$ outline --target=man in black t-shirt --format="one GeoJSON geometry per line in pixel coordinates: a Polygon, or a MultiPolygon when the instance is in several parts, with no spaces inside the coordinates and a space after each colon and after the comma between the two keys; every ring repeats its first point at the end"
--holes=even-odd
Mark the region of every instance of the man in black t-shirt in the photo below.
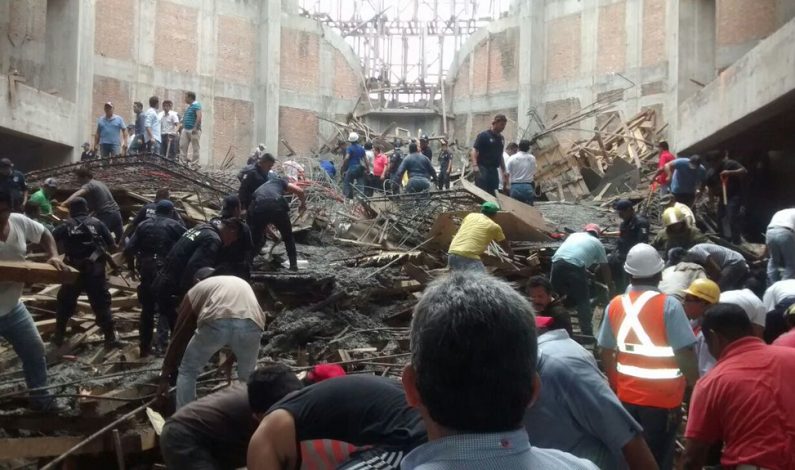
{"type": "Polygon", "coordinates": [[[373,446],[338,468],[397,468],[404,454],[427,440],[427,434],[419,412],[408,406],[402,386],[398,381],[378,376],[355,375],[333,378],[290,394],[271,407],[252,437],[249,447],[247,465],[248,470],[262,470],[276,468],[296,469],[301,467],[302,457],[298,451],[302,442],[320,439],[328,439],[358,446],[373,446]]]}
{"type": "Polygon", "coordinates": [[[712,152],[707,155],[708,169],[706,182],[711,194],[719,199],[717,213],[720,235],[735,244],[741,243],[742,225],[742,216],[745,204],[744,189],[745,178],[747,171],[745,167],[735,160],[728,158],[727,153],[712,152]],[[724,203],[723,192],[724,181],[726,188],[726,200],[724,203]]]}
{"type": "Polygon", "coordinates": [[[291,193],[298,197],[300,201],[299,211],[303,212],[306,208],[306,200],[304,191],[296,185],[274,175],[258,187],[252,196],[252,201],[249,206],[247,218],[250,225],[252,241],[255,255],[259,254],[265,243],[264,230],[270,224],[275,225],[285,243],[291,271],[297,270],[297,252],[293,235],[288,203],[284,198],[285,193],[291,193]]]}
{"type": "Polygon", "coordinates": [[[490,194],[495,195],[500,183],[499,179],[498,167],[502,170],[503,175],[507,174],[505,170],[505,163],[503,159],[504,138],[501,134],[505,128],[507,121],[506,115],[499,114],[494,117],[491,128],[480,133],[475,140],[470,156],[471,160],[471,166],[475,176],[475,182],[477,186],[490,194]]]}

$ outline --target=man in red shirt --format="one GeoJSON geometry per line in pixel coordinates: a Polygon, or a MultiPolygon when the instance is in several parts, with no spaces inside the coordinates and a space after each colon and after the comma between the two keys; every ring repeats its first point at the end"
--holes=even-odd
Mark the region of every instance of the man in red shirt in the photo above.
{"type": "MultiPolygon", "coordinates": [[[[658,170],[664,168],[666,164],[674,160],[675,156],[669,151],[669,144],[665,141],[661,141],[657,144],[660,151],[658,163],[658,170]]],[[[655,181],[658,185],[663,195],[669,192],[669,183],[667,174],[665,172],[661,172],[655,179],[655,181]]]]}
{"type": "Polygon", "coordinates": [[[724,444],[720,465],[727,468],[755,468],[771,470],[787,470],[795,468],[795,403],[795,381],[791,378],[795,365],[795,352],[790,348],[769,346],[755,336],[750,319],[738,305],[719,303],[706,312],[701,326],[710,351],[718,360],[717,365],[697,383],[692,398],[685,436],[686,440],[683,461],[685,470],[701,470],[711,445],[721,440],[724,444]]]}

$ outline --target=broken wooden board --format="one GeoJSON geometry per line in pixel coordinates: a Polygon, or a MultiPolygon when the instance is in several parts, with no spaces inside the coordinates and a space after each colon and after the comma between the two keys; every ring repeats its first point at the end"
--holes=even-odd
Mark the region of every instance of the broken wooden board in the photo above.
{"type": "Polygon", "coordinates": [[[541,212],[534,207],[503,194],[498,194],[497,199],[501,211],[510,212],[514,214],[521,219],[531,225],[539,231],[549,233],[553,231],[547,224],[541,212]]]}
{"type": "Polygon", "coordinates": [[[39,263],[27,261],[0,261],[0,281],[22,282],[30,284],[35,283],[68,283],[73,282],[77,279],[78,271],[70,267],[62,271],[47,263],[39,263]]]}
{"type": "MultiPolygon", "coordinates": [[[[59,456],[84,440],[86,436],[49,436],[47,437],[12,438],[0,439],[0,454],[3,460],[22,459],[59,456]]],[[[148,428],[136,429],[132,432],[126,432],[122,437],[122,448],[125,453],[136,453],[152,449],[156,446],[156,434],[154,429],[148,428]]],[[[110,432],[102,438],[95,440],[73,453],[74,455],[85,454],[95,454],[101,452],[114,452],[114,447],[110,432]]]]}

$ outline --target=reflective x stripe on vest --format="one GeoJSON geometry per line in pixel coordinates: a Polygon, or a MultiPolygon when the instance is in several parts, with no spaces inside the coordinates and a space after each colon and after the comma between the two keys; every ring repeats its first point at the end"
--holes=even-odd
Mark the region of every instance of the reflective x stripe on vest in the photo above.
{"type": "MultiPolygon", "coordinates": [[[[622,295],[621,300],[624,311],[624,316],[616,338],[618,349],[622,353],[655,358],[674,358],[674,350],[669,346],[658,346],[654,345],[639,319],[639,314],[648,301],[661,293],[654,291],[644,291],[633,304],[628,294],[622,295]],[[626,339],[630,331],[634,332],[640,344],[627,343],[626,339]]],[[[619,360],[616,365],[617,371],[622,374],[645,379],[670,379],[680,377],[682,372],[677,368],[645,368],[623,364],[619,360]]]]}

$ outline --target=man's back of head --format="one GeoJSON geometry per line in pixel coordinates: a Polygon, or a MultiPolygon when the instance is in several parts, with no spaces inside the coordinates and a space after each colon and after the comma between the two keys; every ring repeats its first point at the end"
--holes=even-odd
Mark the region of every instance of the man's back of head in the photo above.
{"type": "Polygon", "coordinates": [[[537,342],[532,310],[529,303],[508,284],[486,274],[469,271],[453,274],[430,285],[416,307],[411,329],[411,363],[403,374],[410,405],[419,407],[432,439],[451,433],[487,433],[514,430],[520,427],[525,409],[532,402],[535,391],[537,342]]]}

